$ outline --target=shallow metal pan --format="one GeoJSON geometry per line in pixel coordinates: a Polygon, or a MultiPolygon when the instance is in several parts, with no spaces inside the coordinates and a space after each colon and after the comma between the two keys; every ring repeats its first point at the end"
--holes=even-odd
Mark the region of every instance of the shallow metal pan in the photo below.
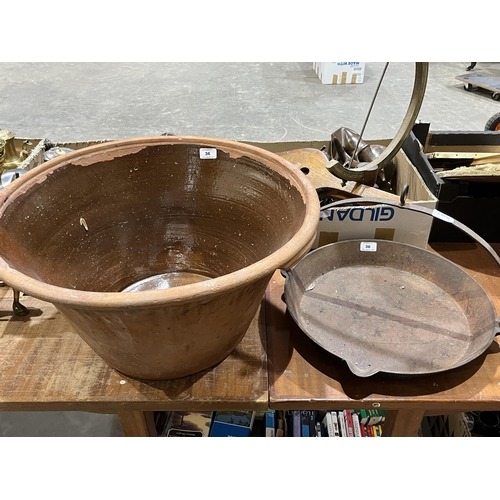
{"type": "MultiPolygon", "coordinates": [[[[490,345],[496,334],[500,332],[500,322],[494,306],[485,290],[462,268],[437,254],[411,245],[383,240],[364,241],[348,240],[327,245],[312,251],[286,274],[284,298],[291,316],[305,334],[327,351],[345,360],[353,373],[364,378],[379,372],[412,375],[445,371],[465,364],[482,354],[490,345]]],[[[418,206],[418,210],[451,222],[482,244],[500,264],[500,259],[491,247],[475,233],[442,213],[418,206]]],[[[343,200],[329,206],[375,201],[363,198],[355,200],[343,200]]],[[[400,208],[415,209],[410,204],[400,208]]]]}

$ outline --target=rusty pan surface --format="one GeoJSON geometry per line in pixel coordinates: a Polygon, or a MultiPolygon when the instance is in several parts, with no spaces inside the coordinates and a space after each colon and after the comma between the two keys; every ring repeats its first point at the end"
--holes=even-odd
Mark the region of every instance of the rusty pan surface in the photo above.
{"type": "Polygon", "coordinates": [[[445,371],[465,364],[483,353],[490,345],[499,328],[494,306],[484,289],[463,269],[441,256],[420,248],[396,242],[377,240],[372,241],[348,240],[324,246],[312,252],[289,271],[285,285],[285,300],[290,314],[305,334],[327,351],[345,360],[353,373],[364,378],[379,372],[412,375],[445,371]]]}

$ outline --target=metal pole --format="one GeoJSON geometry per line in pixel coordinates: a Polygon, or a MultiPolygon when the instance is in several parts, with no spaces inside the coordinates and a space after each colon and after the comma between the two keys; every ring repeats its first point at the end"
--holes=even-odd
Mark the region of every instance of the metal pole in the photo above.
{"type": "Polygon", "coordinates": [[[360,134],[355,148],[348,166],[349,169],[352,168],[352,162],[356,156],[359,145],[366,126],[373,107],[375,101],[377,96],[382,82],[389,64],[388,61],[385,65],[377,86],[375,93],[372,100],[366,117],[360,134]]]}

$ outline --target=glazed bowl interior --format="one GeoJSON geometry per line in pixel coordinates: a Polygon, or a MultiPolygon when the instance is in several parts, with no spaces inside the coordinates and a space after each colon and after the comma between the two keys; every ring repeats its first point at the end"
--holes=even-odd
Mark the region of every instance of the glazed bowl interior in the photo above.
{"type": "MultiPolygon", "coordinates": [[[[4,199],[0,214],[1,257],[12,268],[28,277],[53,286],[89,292],[114,292],[147,290],[180,286],[223,276],[253,265],[278,251],[298,233],[306,218],[306,212],[311,209],[296,182],[280,172],[281,166],[270,168],[252,150],[240,152],[216,146],[216,158],[205,159],[199,152],[213,146],[202,141],[159,140],[116,143],[89,148],[86,154],[77,152],[54,159],[22,177],[23,184],[4,199]]],[[[315,232],[310,230],[306,240],[315,232]]]]}

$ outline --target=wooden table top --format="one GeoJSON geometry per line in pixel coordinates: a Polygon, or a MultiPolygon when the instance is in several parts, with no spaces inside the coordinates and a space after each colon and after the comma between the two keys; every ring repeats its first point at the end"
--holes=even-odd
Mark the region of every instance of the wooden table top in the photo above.
{"type": "MultiPolygon", "coordinates": [[[[284,278],[276,272],[267,290],[266,301],[270,395],[270,407],[276,409],[345,409],[378,408],[387,410],[404,409],[418,409],[430,412],[449,413],[457,411],[500,410],[500,347],[496,338],[484,354],[464,366],[440,373],[415,376],[394,375],[378,373],[371,377],[361,378],[352,374],[344,361],[324,350],[307,337],[296,325],[287,312],[282,298],[284,278]]],[[[491,297],[498,315],[500,315],[500,269],[494,260],[481,246],[474,243],[433,243],[431,249],[463,267],[481,284],[491,297]]],[[[496,251],[500,253],[500,244],[492,244],[496,251]]]]}
{"type": "MultiPolygon", "coordinates": [[[[192,376],[170,381],[141,381],[124,376],[112,369],[86,345],[51,304],[23,295],[20,301],[32,311],[28,317],[15,317],[12,312],[12,290],[7,287],[0,288],[0,411],[76,410],[108,413],[124,411],[182,410],[264,410],[268,407],[279,409],[331,409],[342,408],[423,409],[442,413],[469,410],[500,410],[500,347],[496,339],[485,353],[466,365],[443,373],[414,377],[407,377],[378,374],[368,378],[360,378],[352,374],[343,361],[324,351],[302,333],[289,316],[282,298],[284,280],[278,271],[272,279],[263,304],[243,340],[231,355],[214,368],[192,376]],[[266,362],[269,370],[269,386],[266,362]]],[[[500,270],[488,253],[475,243],[434,244],[433,249],[462,266],[475,277],[490,295],[498,313],[500,313],[500,270]]],[[[500,244],[492,245],[499,253],[500,244]]]]}
{"type": "Polygon", "coordinates": [[[21,303],[32,311],[25,317],[14,316],[12,312],[12,290],[7,287],[0,287],[0,410],[27,411],[50,410],[55,411],[74,410],[107,413],[117,413],[122,411],[185,410],[266,410],[268,405],[268,386],[266,360],[266,342],[264,308],[261,306],[243,340],[230,356],[213,368],[192,376],[169,381],[140,381],[123,375],[111,368],[70,328],[69,324],[51,304],[26,296],[21,296],[21,303]]]}

